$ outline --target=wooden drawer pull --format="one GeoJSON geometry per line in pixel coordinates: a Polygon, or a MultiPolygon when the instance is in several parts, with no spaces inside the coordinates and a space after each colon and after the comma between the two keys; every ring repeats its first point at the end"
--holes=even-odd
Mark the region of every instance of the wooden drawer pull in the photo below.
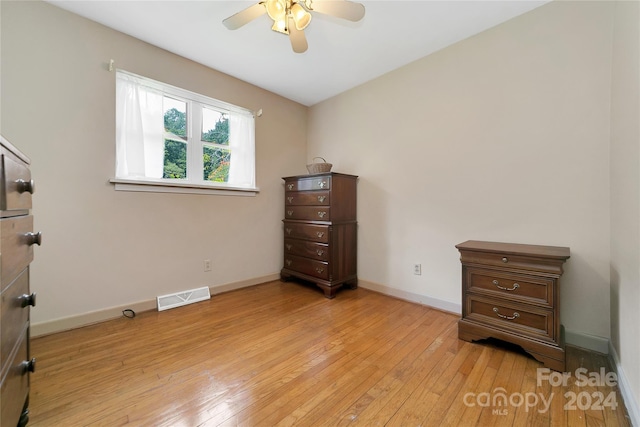
{"type": "Polygon", "coordinates": [[[496,307],[494,307],[493,310],[497,315],[499,317],[503,319],[509,320],[513,320],[519,317],[520,316],[519,313],[515,312],[514,311],[513,316],[509,317],[510,316],[503,315],[499,313],[499,309],[496,307]]]}
{"type": "Polygon", "coordinates": [[[514,283],[512,288],[508,288],[500,286],[499,285],[499,281],[497,280],[493,280],[492,283],[499,289],[507,291],[514,291],[520,287],[520,286],[518,283],[514,283]]]}

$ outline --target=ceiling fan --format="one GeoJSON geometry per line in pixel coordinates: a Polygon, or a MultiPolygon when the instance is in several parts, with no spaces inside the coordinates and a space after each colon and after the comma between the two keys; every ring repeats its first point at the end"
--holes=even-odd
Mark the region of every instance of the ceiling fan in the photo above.
{"type": "Polygon", "coordinates": [[[273,21],[272,30],[289,36],[293,51],[297,53],[303,53],[309,47],[303,30],[309,25],[312,17],[311,12],[316,12],[355,22],[359,21],[364,17],[365,9],[362,4],[346,0],[263,0],[223,20],[223,24],[230,30],[235,30],[266,13],[273,21]]]}

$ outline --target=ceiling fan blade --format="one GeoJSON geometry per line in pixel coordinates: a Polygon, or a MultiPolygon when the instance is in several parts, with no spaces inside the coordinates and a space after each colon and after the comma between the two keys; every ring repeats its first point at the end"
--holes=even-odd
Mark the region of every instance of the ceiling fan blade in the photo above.
{"type": "Polygon", "coordinates": [[[305,34],[303,30],[298,30],[295,25],[293,18],[289,16],[288,21],[288,28],[289,36],[292,48],[294,52],[299,53],[304,53],[308,49],[308,45],[305,34]]]}
{"type": "Polygon", "coordinates": [[[364,5],[350,1],[344,0],[314,0],[310,2],[310,9],[316,12],[333,16],[355,22],[361,20],[365,14],[365,9],[364,5]]]}
{"type": "Polygon", "coordinates": [[[222,21],[223,23],[228,29],[233,30],[237,29],[260,16],[266,13],[266,9],[263,3],[261,2],[253,5],[227,18],[222,21]]]}

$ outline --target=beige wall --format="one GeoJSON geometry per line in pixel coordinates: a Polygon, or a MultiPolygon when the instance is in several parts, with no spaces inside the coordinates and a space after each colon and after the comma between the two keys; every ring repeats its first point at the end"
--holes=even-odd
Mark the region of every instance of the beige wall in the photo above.
{"type": "Polygon", "coordinates": [[[564,246],[572,248],[561,289],[562,319],[570,339],[606,351],[609,334],[609,102],[610,98],[612,9],[609,3],[569,2],[548,4],[310,108],[307,159],[319,155],[334,163],[336,170],[359,175],[359,276],[368,286],[385,288],[393,293],[459,310],[461,298],[461,271],[456,244],[470,239],[564,246]],[[422,263],[422,276],[413,275],[412,264],[422,263]]]}
{"type": "Polygon", "coordinates": [[[276,275],[281,267],[282,176],[302,172],[306,161],[306,107],[270,93],[42,2],[19,2],[1,1],[2,66],[1,133],[32,159],[32,171],[37,187],[34,199],[35,227],[43,232],[43,245],[35,249],[35,260],[32,266],[32,289],[38,293],[38,305],[31,315],[35,324],[153,299],[159,295],[197,287],[227,285],[276,275]],[[265,114],[256,120],[257,183],[261,190],[257,197],[117,192],[108,181],[114,175],[115,137],[115,73],[108,72],[106,66],[110,59],[120,68],[254,110],[262,108],[265,114]],[[203,259],[212,259],[213,272],[204,273],[203,259]]]}
{"type": "Polygon", "coordinates": [[[611,174],[611,339],[617,361],[629,383],[628,389],[632,390],[631,399],[636,401],[635,414],[636,423],[640,423],[640,415],[637,411],[640,400],[640,336],[637,329],[640,324],[640,84],[640,8],[638,2],[618,2],[616,7],[612,75],[611,174]]]}

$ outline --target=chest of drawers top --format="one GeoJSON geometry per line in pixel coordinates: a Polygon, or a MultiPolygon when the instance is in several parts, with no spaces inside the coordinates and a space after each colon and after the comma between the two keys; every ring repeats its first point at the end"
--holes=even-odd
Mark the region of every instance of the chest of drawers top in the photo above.
{"type": "Polygon", "coordinates": [[[285,220],[299,221],[334,222],[355,221],[357,216],[356,193],[357,176],[337,173],[319,174],[294,176],[282,178],[285,182],[285,220]]]}

